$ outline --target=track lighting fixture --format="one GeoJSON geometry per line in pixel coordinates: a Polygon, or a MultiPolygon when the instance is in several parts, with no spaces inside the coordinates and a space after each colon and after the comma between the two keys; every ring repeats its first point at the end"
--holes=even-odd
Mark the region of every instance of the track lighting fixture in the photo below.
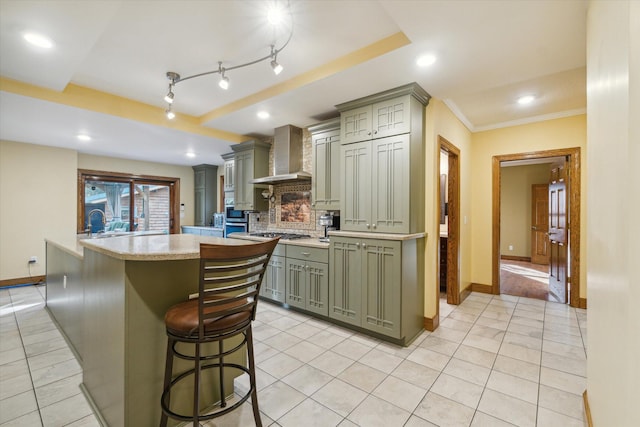
{"type": "Polygon", "coordinates": [[[219,62],[219,68],[218,72],[219,72],[221,76],[219,81],[218,83],[219,87],[225,90],[227,90],[229,86],[229,78],[225,76],[225,70],[222,66],[222,62],[219,62]]]}
{"type": "MultiPolygon", "coordinates": [[[[169,90],[164,99],[168,106],[166,112],[168,119],[173,119],[176,115],[170,110],[174,100],[174,86],[183,81],[211,74],[219,74],[220,78],[218,85],[226,91],[229,87],[229,78],[226,74],[226,72],[245,67],[264,61],[270,60],[271,67],[274,73],[278,76],[283,70],[283,66],[277,62],[277,55],[287,46],[291,39],[293,34],[293,16],[290,9],[289,0],[287,0],[286,6],[279,7],[280,12],[286,12],[282,15],[288,15],[289,19],[289,33],[286,41],[278,49],[275,43],[270,45],[270,51],[269,55],[241,64],[229,67],[222,67],[222,61],[218,61],[218,69],[204,72],[182,78],[177,72],[167,72],[166,75],[170,81],[169,90]]],[[[269,15],[269,20],[274,26],[273,16],[269,15]]],[[[277,3],[274,8],[278,9],[277,3]]]]}
{"type": "Polygon", "coordinates": [[[165,111],[166,115],[166,116],[169,120],[173,120],[175,117],[175,113],[171,110],[171,106],[169,105],[168,109],[165,111]]]}
{"type": "Polygon", "coordinates": [[[276,50],[274,45],[271,45],[271,57],[273,58],[270,64],[275,74],[278,75],[283,71],[283,66],[278,63],[277,60],[277,55],[278,51],[276,50]]]}

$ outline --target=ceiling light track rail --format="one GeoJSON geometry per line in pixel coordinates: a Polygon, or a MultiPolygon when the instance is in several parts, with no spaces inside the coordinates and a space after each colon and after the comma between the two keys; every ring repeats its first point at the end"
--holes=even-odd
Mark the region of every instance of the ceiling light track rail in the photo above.
{"type": "MultiPolygon", "coordinates": [[[[166,112],[167,118],[171,119],[175,118],[175,114],[173,113],[171,108],[175,98],[174,87],[179,83],[196,78],[216,74],[220,74],[219,86],[225,90],[229,88],[229,79],[226,75],[227,72],[246,67],[266,61],[271,60],[270,64],[274,74],[278,75],[282,72],[283,68],[277,61],[278,54],[285,49],[291,40],[293,35],[293,17],[290,7],[290,2],[287,0],[286,10],[290,23],[290,31],[287,39],[281,47],[277,48],[275,43],[270,45],[270,54],[251,61],[237,65],[228,67],[223,67],[223,62],[218,60],[218,69],[204,72],[185,77],[181,77],[179,73],[171,71],[167,72],[166,77],[170,80],[168,92],[164,98],[168,105],[166,112]]],[[[268,20],[271,21],[271,16],[268,20]]]]}

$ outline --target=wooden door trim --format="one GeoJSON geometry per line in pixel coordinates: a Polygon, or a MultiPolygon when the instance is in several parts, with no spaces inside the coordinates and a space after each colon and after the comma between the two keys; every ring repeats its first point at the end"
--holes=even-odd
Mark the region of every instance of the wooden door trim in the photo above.
{"type": "Polygon", "coordinates": [[[579,147],[572,148],[538,151],[495,156],[492,160],[492,278],[491,293],[496,295],[500,293],[500,203],[500,180],[501,172],[500,165],[502,161],[535,159],[562,156],[568,157],[567,171],[569,178],[569,219],[567,227],[570,253],[569,262],[569,268],[571,273],[569,302],[572,307],[580,307],[580,228],[581,174],[581,151],[579,147]]]}
{"type": "MultiPolygon", "coordinates": [[[[447,255],[447,277],[446,281],[447,299],[448,304],[458,305],[461,301],[459,274],[459,254],[460,222],[460,150],[449,141],[438,134],[438,144],[437,148],[438,156],[438,171],[439,173],[440,157],[442,151],[449,153],[448,174],[448,222],[447,255]]],[[[440,196],[440,191],[437,191],[437,206],[439,207],[441,203],[440,196]]],[[[438,267],[436,273],[436,283],[439,283],[439,269],[440,263],[438,262],[438,267]]],[[[439,301],[439,284],[437,287],[437,300],[439,301]]],[[[437,313],[439,314],[439,302],[438,305],[437,313]]]]}

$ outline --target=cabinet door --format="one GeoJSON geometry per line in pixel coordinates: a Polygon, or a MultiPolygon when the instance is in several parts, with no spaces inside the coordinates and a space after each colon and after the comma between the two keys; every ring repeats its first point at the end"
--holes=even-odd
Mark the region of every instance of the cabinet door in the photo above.
{"type": "Polygon", "coordinates": [[[273,255],[270,260],[265,273],[261,287],[260,294],[262,296],[269,299],[281,302],[285,302],[285,257],[273,255]]]}
{"type": "Polygon", "coordinates": [[[341,213],[341,229],[351,231],[370,231],[371,218],[370,214],[371,204],[371,179],[372,175],[371,166],[371,147],[370,142],[361,142],[342,146],[341,165],[340,169],[342,177],[341,193],[341,197],[343,201],[341,213]]]}
{"type": "Polygon", "coordinates": [[[328,287],[329,281],[328,272],[329,274],[328,264],[309,261],[306,264],[306,291],[305,309],[312,312],[326,316],[328,316],[328,287]]]}
{"type": "Polygon", "coordinates": [[[285,302],[289,305],[303,309],[305,308],[306,292],[306,276],[307,272],[306,265],[306,261],[287,258],[286,263],[287,278],[286,281],[286,295],[285,302]]]}
{"type": "Polygon", "coordinates": [[[339,132],[334,132],[321,134],[314,138],[313,143],[313,164],[314,178],[312,184],[313,207],[317,209],[330,210],[336,210],[340,209],[340,175],[339,171],[340,159],[340,141],[339,132]]]}
{"type": "Polygon", "coordinates": [[[341,142],[344,144],[366,140],[370,140],[372,136],[372,125],[371,116],[372,110],[371,105],[347,111],[341,113],[341,142]]]}
{"type": "Polygon", "coordinates": [[[409,220],[410,192],[410,155],[409,135],[405,134],[372,141],[373,149],[371,203],[371,231],[394,233],[410,233],[409,220]]]}
{"type": "Polygon", "coordinates": [[[361,300],[361,260],[360,245],[358,239],[332,237],[330,245],[330,257],[329,304],[329,317],[357,326],[361,326],[361,312],[360,308],[361,300]]]}
{"type": "Polygon", "coordinates": [[[224,166],[224,192],[230,191],[234,191],[234,181],[235,183],[234,174],[234,160],[226,160],[224,166]]]}
{"type": "Polygon", "coordinates": [[[362,255],[362,274],[361,278],[362,288],[362,327],[389,336],[400,338],[401,298],[401,243],[397,241],[362,239],[361,251],[362,255]]]}
{"type": "Polygon", "coordinates": [[[204,226],[206,221],[206,188],[194,188],[194,226],[204,226]]]}
{"type": "Polygon", "coordinates": [[[388,136],[409,133],[411,130],[410,95],[373,104],[372,111],[372,138],[380,138],[388,136]]]}
{"type": "Polygon", "coordinates": [[[253,185],[249,183],[249,180],[253,179],[253,151],[246,151],[241,153],[237,153],[235,157],[234,173],[235,209],[238,210],[249,210],[253,209],[253,204],[252,200],[253,194],[253,185]]]}

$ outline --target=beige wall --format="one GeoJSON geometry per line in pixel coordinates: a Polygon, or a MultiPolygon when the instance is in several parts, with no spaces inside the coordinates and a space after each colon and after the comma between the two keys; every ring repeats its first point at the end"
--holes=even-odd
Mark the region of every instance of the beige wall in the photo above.
{"type": "MultiPolygon", "coordinates": [[[[473,179],[471,183],[471,211],[473,215],[473,224],[471,228],[472,263],[471,270],[472,282],[487,285],[492,285],[492,156],[576,147],[581,147],[582,161],[581,192],[583,196],[581,208],[581,235],[586,236],[586,177],[587,169],[585,164],[586,150],[586,115],[578,115],[570,117],[476,133],[472,135],[472,151],[473,163],[469,166],[473,179]]],[[[582,268],[580,278],[580,296],[584,298],[586,294],[586,268],[582,268]]],[[[581,239],[580,251],[583,259],[586,252],[586,239],[581,239]]]]}
{"type": "Polygon", "coordinates": [[[439,291],[439,277],[437,277],[440,226],[439,221],[439,208],[437,201],[439,187],[438,160],[438,134],[460,149],[460,213],[461,217],[460,226],[460,289],[462,290],[471,285],[471,206],[470,202],[471,192],[471,133],[455,116],[447,106],[440,100],[432,98],[425,111],[425,149],[426,153],[425,166],[425,207],[426,219],[425,230],[427,234],[427,240],[425,254],[425,317],[433,318],[436,314],[439,291]]]}
{"type": "Polygon", "coordinates": [[[0,280],[20,278],[45,274],[45,238],[54,239],[64,244],[74,244],[76,221],[76,175],[77,153],[71,150],[14,142],[0,141],[0,280]],[[38,256],[38,262],[29,269],[28,261],[31,256],[38,256]]]}
{"type": "Polygon", "coordinates": [[[532,184],[548,184],[550,172],[550,164],[538,164],[536,165],[526,165],[501,168],[501,214],[500,249],[501,255],[524,257],[531,257],[532,190],[532,184]],[[508,250],[511,245],[514,250],[508,250]]]}
{"type": "Polygon", "coordinates": [[[587,388],[594,426],[640,426],[640,362],[640,313],[638,306],[640,295],[640,226],[638,219],[640,208],[640,128],[638,122],[640,115],[640,1],[594,1],[589,4],[587,24],[587,41],[588,169],[588,212],[587,237],[589,248],[587,255],[588,309],[587,388]]]}
{"type": "Polygon", "coordinates": [[[45,239],[51,239],[75,247],[77,208],[77,168],[180,178],[180,201],[185,204],[185,218],[181,219],[181,224],[192,225],[194,218],[193,169],[188,167],[80,154],[73,150],[22,143],[0,141],[0,281],[45,274],[45,239]],[[38,256],[38,263],[32,265],[29,272],[28,259],[32,256],[38,256]]]}

